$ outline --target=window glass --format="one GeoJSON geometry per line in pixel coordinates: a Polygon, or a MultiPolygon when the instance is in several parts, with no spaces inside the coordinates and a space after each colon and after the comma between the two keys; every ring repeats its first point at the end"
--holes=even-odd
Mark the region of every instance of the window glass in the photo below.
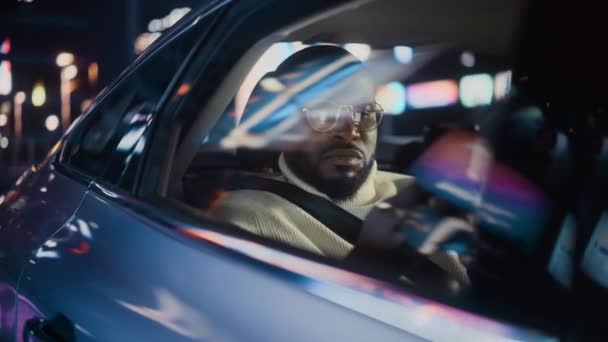
{"type": "Polygon", "coordinates": [[[186,57],[209,24],[210,19],[199,22],[150,56],[109,94],[85,119],[71,136],[62,156],[64,162],[93,178],[100,178],[104,181],[119,185],[128,190],[132,189],[145,145],[151,133],[151,124],[155,115],[154,110],[186,57]]]}
{"type": "MultiPolygon", "coordinates": [[[[231,223],[235,231],[242,231],[351,266],[439,300],[454,300],[465,309],[545,328],[564,317],[555,299],[567,296],[571,264],[568,254],[553,251],[568,244],[566,236],[558,240],[562,227],[577,225],[568,218],[572,179],[572,138],[566,122],[557,121],[541,96],[527,93],[525,76],[517,80],[508,41],[501,47],[496,41],[513,39],[510,34],[480,43],[448,35],[454,44],[419,44],[441,34],[430,23],[417,31],[429,29],[429,39],[418,39],[401,16],[390,13],[398,5],[396,1],[379,1],[294,31],[286,39],[269,47],[243,76],[240,87],[226,96],[230,103],[222,113],[205,113],[192,128],[200,131],[198,148],[180,179],[182,201],[215,220],[231,223]],[[516,318],[503,309],[517,307],[522,316],[516,318]],[[523,286],[521,279],[531,280],[523,286]]],[[[429,340],[450,339],[436,331],[426,331],[429,340]]],[[[524,338],[504,332],[503,337],[524,338]]]]}

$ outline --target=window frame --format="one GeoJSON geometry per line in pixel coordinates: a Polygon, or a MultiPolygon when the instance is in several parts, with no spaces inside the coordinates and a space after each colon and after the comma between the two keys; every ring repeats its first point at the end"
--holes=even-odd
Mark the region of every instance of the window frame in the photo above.
{"type": "MultiPolygon", "coordinates": [[[[181,21],[154,43],[97,96],[89,109],[75,120],[62,139],[60,148],[52,161],[53,165],[67,174],[72,178],[84,184],[98,183],[119,193],[131,195],[135,195],[140,179],[142,167],[145,162],[149,143],[145,145],[131,189],[126,189],[118,184],[102,180],[103,175],[95,176],[91,175],[77,167],[69,164],[65,158],[64,154],[74,139],[82,139],[79,135],[88,125],[91,121],[103,114],[100,110],[124,84],[128,82],[131,76],[139,71],[164,48],[193,30],[196,25],[205,25],[199,36],[194,42],[174,74],[170,78],[168,84],[157,102],[153,104],[151,112],[153,119],[148,136],[149,142],[153,141],[157,121],[164,115],[163,109],[166,102],[182,75],[185,68],[191,60],[193,53],[216,24],[216,20],[221,14],[221,9],[233,0],[212,0],[202,7],[191,12],[181,21]],[[210,21],[198,22],[208,16],[212,16],[210,21]]],[[[116,139],[115,135],[110,139],[116,139]]],[[[126,112],[120,114],[125,116],[126,112]]],[[[107,160],[104,165],[108,165],[107,160]]]]}
{"type": "MultiPolygon", "coordinates": [[[[212,48],[202,50],[196,55],[184,76],[184,83],[193,84],[192,89],[184,101],[191,105],[194,101],[204,109],[197,111],[194,119],[185,117],[183,110],[177,109],[170,115],[165,116],[160,125],[167,127],[176,122],[181,122],[183,127],[187,127],[198,122],[197,118],[205,117],[216,107],[223,107],[220,113],[224,111],[223,101],[229,101],[232,96],[221,95],[226,89],[227,79],[240,85],[241,79],[270,45],[281,40],[288,30],[293,30],[328,16],[357,7],[365,1],[357,0],[317,0],[288,5],[283,2],[274,0],[264,1],[242,1],[234,4],[227,12],[224,19],[209,40],[209,44],[212,48]],[[268,16],[276,12],[280,6],[284,6],[281,18],[269,23],[268,16]],[[234,73],[234,69],[241,69],[243,75],[234,73]],[[219,65],[212,65],[220,61],[219,65]]],[[[170,176],[175,173],[174,166],[182,164],[174,161],[174,151],[167,151],[168,137],[162,144],[156,138],[151,148],[156,152],[150,154],[157,156],[145,163],[138,195],[143,198],[166,197],[165,189],[173,187],[168,182],[176,177],[170,176]],[[153,174],[150,170],[152,166],[162,164],[163,174],[153,174]]],[[[200,141],[197,137],[183,136],[190,145],[199,145],[200,141]]]]}

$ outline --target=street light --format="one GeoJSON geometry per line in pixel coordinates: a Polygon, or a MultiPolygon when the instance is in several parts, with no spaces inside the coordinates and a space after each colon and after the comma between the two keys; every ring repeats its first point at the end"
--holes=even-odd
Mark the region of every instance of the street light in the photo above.
{"type": "Polygon", "coordinates": [[[69,65],[61,69],[61,74],[60,72],[61,80],[60,90],[61,96],[61,122],[64,133],[68,128],[70,124],[71,114],[71,97],[70,81],[76,77],[78,73],[78,68],[74,65],[69,65]]]}
{"type": "Polygon", "coordinates": [[[20,141],[22,133],[22,106],[26,99],[26,95],[24,91],[20,91],[15,94],[14,101],[14,118],[15,124],[14,122],[15,135],[18,141],[20,141]]]}
{"type": "Polygon", "coordinates": [[[71,53],[67,52],[63,52],[58,54],[56,58],[56,62],[57,66],[61,67],[65,67],[74,63],[74,55],[71,53]]]}
{"type": "Polygon", "coordinates": [[[52,114],[48,116],[45,121],[45,126],[48,131],[54,131],[58,128],[59,124],[59,120],[57,116],[53,114],[52,114]]]}
{"type": "Polygon", "coordinates": [[[43,83],[41,82],[37,82],[34,86],[32,92],[32,97],[31,99],[32,103],[35,107],[39,107],[43,106],[46,101],[46,91],[43,83]]]}
{"type": "Polygon", "coordinates": [[[97,83],[98,79],[99,68],[97,62],[92,62],[94,63],[89,64],[88,71],[89,84],[94,85],[97,83]]]}

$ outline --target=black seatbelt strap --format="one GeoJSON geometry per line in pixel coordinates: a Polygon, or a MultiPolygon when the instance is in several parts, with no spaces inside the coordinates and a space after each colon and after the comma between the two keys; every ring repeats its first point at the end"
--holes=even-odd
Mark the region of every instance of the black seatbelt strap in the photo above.
{"type": "Polygon", "coordinates": [[[331,230],[345,240],[353,244],[357,242],[363,221],[359,218],[347,211],[328,199],[310,193],[292,184],[276,180],[255,176],[237,175],[239,176],[230,177],[226,183],[227,187],[231,190],[243,190],[247,189],[265,191],[275,194],[299,207],[331,230]]]}

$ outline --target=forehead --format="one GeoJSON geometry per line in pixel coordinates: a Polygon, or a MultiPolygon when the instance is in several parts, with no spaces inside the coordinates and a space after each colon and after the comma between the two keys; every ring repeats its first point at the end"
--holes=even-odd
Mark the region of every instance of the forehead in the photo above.
{"type": "Polygon", "coordinates": [[[309,105],[313,105],[324,102],[329,102],[337,104],[362,105],[375,102],[376,89],[371,80],[365,77],[364,73],[362,73],[349,78],[324,89],[322,96],[318,96],[305,103],[309,105]]]}

